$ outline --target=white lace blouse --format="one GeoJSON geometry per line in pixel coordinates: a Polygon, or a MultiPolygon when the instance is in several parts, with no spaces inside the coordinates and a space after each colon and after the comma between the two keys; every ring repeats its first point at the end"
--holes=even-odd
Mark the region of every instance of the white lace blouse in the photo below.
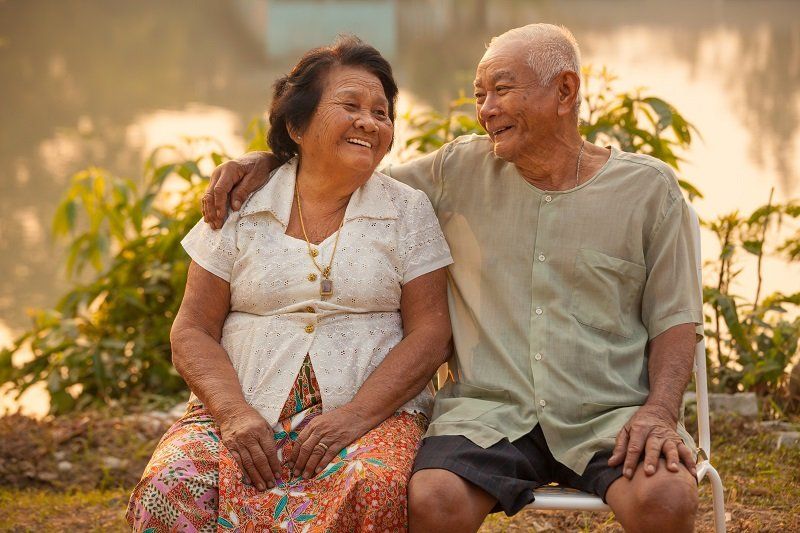
{"type": "MultiPolygon", "coordinates": [[[[221,343],[236,370],[246,399],[272,426],[276,421],[307,353],[310,357],[320,387],[324,410],[331,410],[349,402],[369,375],[403,337],[400,304],[402,286],[414,278],[452,263],[451,255],[427,195],[377,172],[352,195],[347,207],[330,277],[333,282],[334,295],[323,300],[320,295],[320,274],[311,261],[305,241],[285,234],[292,206],[296,173],[296,159],[277,169],[271,180],[236,212],[232,212],[218,232],[201,220],[182,241],[183,247],[199,266],[230,283],[231,310],[224,324],[221,343]]],[[[427,389],[400,408],[404,411],[430,413],[432,397],[427,389]]],[[[335,233],[314,248],[318,250],[317,263],[323,266],[329,263],[335,240],[335,233]]]]}

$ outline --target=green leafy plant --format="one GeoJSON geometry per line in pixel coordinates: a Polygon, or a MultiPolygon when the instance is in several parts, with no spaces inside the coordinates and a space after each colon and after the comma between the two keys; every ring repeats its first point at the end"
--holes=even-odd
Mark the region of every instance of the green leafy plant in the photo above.
{"type": "MultiPolygon", "coordinates": [[[[0,382],[10,382],[20,394],[36,382],[45,382],[51,398],[51,412],[60,413],[95,402],[140,399],[150,394],[170,395],[185,391],[185,386],[170,363],[169,329],[183,295],[187,269],[187,257],[178,243],[200,216],[199,199],[207,179],[200,166],[212,168],[226,158],[221,151],[211,150],[198,157],[184,157],[173,147],[161,147],[147,160],[141,186],[129,179],[116,177],[101,169],[91,168],[76,174],[54,217],[53,232],[58,237],[69,238],[67,270],[74,275],[89,266],[96,272],[91,282],[78,284],[58,301],[54,309],[35,312],[31,329],[15,340],[11,347],[0,352],[0,382]],[[27,346],[34,357],[18,367],[12,364],[13,355],[27,346]],[[159,163],[166,155],[172,162],[159,163]]],[[[201,141],[189,141],[188,150],[201,141]]]]}
{"type": "MultiPolygon", "coordinates": [[[[719,256],[706,264],[706,269],[711,271],[709,278],[716,281],[715,285],[704,287],[704,300],[710,312],[706,314],[706,334],[709,339],[709,365],[712,369],[712,384],[717,390],[731,392],[742,390],[754,391],[762,396],[773,395],[775,400],[785,397],[789,378],[788,368],[797,352],[800,333],[800,292],[786,294],[778,292],[763,296],[763,263],[766,256],[772,255],[789,262],[797,260],[796,250],[799,244],[796,232],[789,231],[790,237],[782,236],[790,223],[794,223],[800,215],[795,203],[773,204],[771,192],[768,203],[755,209],[750,215],[744,216],[737,211],[720,216],[713,220],[704,222],[704,226],[715,235],[720,247],[719,256]],[[752,301],[735,293],[733,284],[744,270],[740,263],[744,255],[755,261],[756,284],[752,301]],[[779,244],[770,248],[771,240],[777,240],[779,244]]],[[[773,407],[779,410],[779,403],[773,402],[773,407]]]]}

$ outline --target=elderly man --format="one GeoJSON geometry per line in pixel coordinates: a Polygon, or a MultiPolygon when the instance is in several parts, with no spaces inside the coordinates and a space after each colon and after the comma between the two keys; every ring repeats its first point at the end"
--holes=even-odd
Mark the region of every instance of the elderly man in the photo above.
{"type": "MultiPolygon", "coordinates": [[[[543,23],[513,29],[492,40],[477,68],[474,84],[478,119],[489,135],[461,137],[423,158],[386,169],[391,176],[427,192],[436,210],[456,263],[450,267],[450,302],[455,350],[450,366],[454,377],[437,395],[433,418],[418,455],[409,488],[411,529],[418,531],[476,531],[489,512],[502,510],[512,516],[533,499],[533,489],[553,481],[602,496],[627,531],[692,531],[698,507],[692,440],[678,421],[682,395],[690,377],[696,329],[702,322],[700,294],[693,257],[689,212],[670,167],[655,159],[591,145],[577,131],[580,100],[579,49],[568,30],[543,23]]],[[[234,208],[264,181],[270,158],[255,154],[216,169],[203,209],[209,222],[220,224],[231,187],[234,208]]]]}

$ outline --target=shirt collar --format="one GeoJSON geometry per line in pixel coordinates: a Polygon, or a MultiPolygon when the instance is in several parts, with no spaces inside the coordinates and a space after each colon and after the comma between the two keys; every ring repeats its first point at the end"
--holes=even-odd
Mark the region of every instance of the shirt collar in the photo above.
{"type": "MultiPolygon", "coordinates": [[[[273,172],[269,181],[249,198],[241,209],[241,217],[261,212],[270,212],[284,227],[288,226],[294,195],[297,167],[297,158],[293,158],[273,172]]],[[[398,212],[384,185],[380,173],[374,172],[367,182],[353,193],[347,207],[344,218],[345,222],[351,220],[359,218],[386,219],[398,219],[398,212]]]]}

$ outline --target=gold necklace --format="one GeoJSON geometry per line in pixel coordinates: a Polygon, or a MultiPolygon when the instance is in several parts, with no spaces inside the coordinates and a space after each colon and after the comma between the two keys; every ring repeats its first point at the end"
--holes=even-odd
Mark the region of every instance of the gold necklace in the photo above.
{"type": "Polygon", "coordinates": [[[580,179],[580,173],[582,158],[584,150],[584,141],[582,140],[577,160],[576,179],[575,187],[578,187],[580,179]]]}
{"type": "Polygon", "coordinates": [[[344,215],[337,231],[334,246],[328,266],[323,268],[317,263],[316,258],[318,251],[312,248],[311,243],[309,239],[304,225],[298,184],[296,179],[295,188],[295,193],[298,209],[298,214],[300,221],[301,227],[307,246],[309,254],[314,265],[320,273],[322,277],[320,280],[320,295],[322,299],[327,298],[333,295],[333,281],[329,278],[338,244],[340,233],[344,223],[344,215]]]}

